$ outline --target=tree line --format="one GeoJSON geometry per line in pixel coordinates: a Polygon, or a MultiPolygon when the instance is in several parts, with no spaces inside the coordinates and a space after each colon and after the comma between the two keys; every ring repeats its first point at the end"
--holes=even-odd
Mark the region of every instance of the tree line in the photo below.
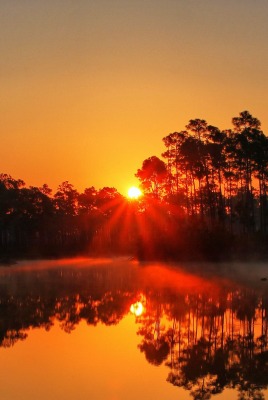
{"type": "Polygon", "coordinates": [[[265,252],[267,245],[268,221],[268,204],[267,199],[268,177],[268,138],[261,129],[261,122],[247,111],[242,111],[239,116],[232,119],[233,129],[221,130],[217,127],[210,125],[203,119],[194,119],[189,121],[185,130],[171,133],[163,138],[165,150],[162,154],[163,159],[153,156],[146,159],[136,174],[140,181],[143,189],[147,195],[168,205],[168,211],[177,222],[177,237],[181,234],[190,235],[197,248],[205,237],[202,252],[206,254],[205,247],[214,242],[216,250],[220,250],[221,246],[231,251],[242,253],[247,249],[258,254],[265,252]]]}
{"type": "Polygon", "coordinates": [[[101,245],[104,251],[108,251],[112,244],[112,235],[105,226],[112,216],[124,201],[123,196],[114,188],[105,187],[99,190],[92,187],[86,188],[83,193],[79,193],[72,184],[66,181],[59,185],[54,195],[46,183],[41,187],[26,187],[23,180],[13,178],[7,174],[0,174],[0,253],[1,257],[28,256],[60,256],[95,249],[96,252],[101,245]]]}
{"type": "Polygon", "coordinates": [[[93,187],[88,187],[80,194],[68,180],[60,184],[54,196],[46,183],[41,187],[26,187],[22,179],[13,179],[9,174],[0,174],[0,254],[44,256],[55,256],[81,252],[102,253],[112,252],[136,254],[141,259],[161,258],[180,259],[220,259],[228,257],[267,257],[268,219],[268,203],[267,198],[268,176],[268,138],[261,129],[261,123],[246,110],[232,119],[233,129],[221,130],[202,119],[191,119],[183,131],[171,133],[163,138],[164,148],[162,158],[152,156],[143,161],[141,168],[137,170],[136,176],[139,180],[144,196],[135,201],[129,201],[114,188],[106,187],[98,190],[93,187]]]}

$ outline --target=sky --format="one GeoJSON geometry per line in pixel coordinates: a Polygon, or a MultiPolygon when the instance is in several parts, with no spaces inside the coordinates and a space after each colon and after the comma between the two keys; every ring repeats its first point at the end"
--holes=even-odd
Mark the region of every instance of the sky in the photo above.
{"type": "Polygon", "coordinates": [[[201,118],[222,129],[232,128],[231,119],[246,109],[261,121],[263,131],[268,135],[268,81],[267,76],[268,54],[268,0],[141,0],[0,0],[0,173],[7,173],[16,179],[23,179],[27,186],[40,186],[46,183],[54,190],[64,181],[68,181],[81,192],[88,187],[94,186],[98,189],[107,186],[116,188],[124,195],[130,186],[138,184],[135,174],[145,159],[154,155],[160,157],[165,150],[162,138],[175,131],[183,130],[190,119],[201,118]]]}

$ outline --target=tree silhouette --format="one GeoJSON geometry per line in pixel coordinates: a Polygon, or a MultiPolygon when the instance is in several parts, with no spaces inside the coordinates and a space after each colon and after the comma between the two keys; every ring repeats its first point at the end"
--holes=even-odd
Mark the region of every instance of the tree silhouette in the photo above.
{"type": "Polygon", "coordinates": [[[158,198],[164,191],[165,186],[168,175],[167,169],[165,163],[156,156],[152,156],[144,161],[142,165],[142,168],[137,171],[136,176],[140,179],[144,192],[152,195],[158,198]]]}
{"type": "Polygon", "coordinates": [[[164,160],[154,156],[145,159],[135,175],[140,181],[144,196],[132,204],[114,188],[104,187],[98,190],[91,185],[80,194],[69,181],[64,181],[53,194],[47,183],[40,187],[26,187],[22,179],[15,179],[7,174],[0,174],[0,259],[7,260],[14,257],[63,256],[73,254],[107,254],[113,252],[117,254],[132,253],[143,259],[168,259],[209,260],[261,258],[267,258],[268,210],[267,192],[268,184],[268,138],[262,130],[260,121],[246,110],[232,119],[232,129],[221,130],[202,119],[191,119],[184,130],[171,133],[163,138],[165,148],[162,156],[164,160]]]}

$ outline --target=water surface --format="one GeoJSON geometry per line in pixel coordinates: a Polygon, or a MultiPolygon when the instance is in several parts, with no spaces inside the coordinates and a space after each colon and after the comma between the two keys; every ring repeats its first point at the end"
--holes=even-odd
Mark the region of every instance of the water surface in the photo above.
{"type": "Polygon", "coordinates": [[[22,262],[10,267],[0,267],[0,361],[1,365],[0,384],[1,390],[0,398],[5,400],[48,399],[117,399],[170,399],[268,399],[268,281],[261,279],[267,276],[267,266],[263,264],[191,264],[185,265],[141,264],[123,259],[69,259],[57,261],[22,262]]]}

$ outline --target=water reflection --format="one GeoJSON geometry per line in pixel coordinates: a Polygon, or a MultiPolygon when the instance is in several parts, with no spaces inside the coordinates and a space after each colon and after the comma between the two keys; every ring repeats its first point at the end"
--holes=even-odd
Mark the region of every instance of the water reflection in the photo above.
{"type": "Polygon", "coordinates": [[[137,317],[142,316],[140,315],[144,313],[144,307],[142,303],[143,302],[138,301],[136,302],[132,304],[131,303],[130,309],[131,313],[135,315],[137,317]]]}
{"type": "Polygon", "coordinates": [[[210,279],[172,268],[165,268],[161,266],[141,266],[123,262],[114,265],[105,263],[85,268],[86,265],[59,263],[55,266],[38,268],[26,266],[17,266],[0,270],[0,346],[10,347],[27,338],[27,331],[31,328],[42,327],[49,331],[57,321],[65,332],[71,333],[82,320],[92,327],[101,324],[108,326],[117,324],[131,312],[137,323],[137,333],[140,338],[139,348],[148,362],[156,366],[165,364],[167,368],[167,380],[170,384],[183,388],[188,391],[194,399],[208,399],[228,388],[237,389],[239,399],[265,399],[265,391],[268,385],[268,284],[259,278],[252,280],[244,280],[242,284],[230,279],[215,277],[210,279]]]}

